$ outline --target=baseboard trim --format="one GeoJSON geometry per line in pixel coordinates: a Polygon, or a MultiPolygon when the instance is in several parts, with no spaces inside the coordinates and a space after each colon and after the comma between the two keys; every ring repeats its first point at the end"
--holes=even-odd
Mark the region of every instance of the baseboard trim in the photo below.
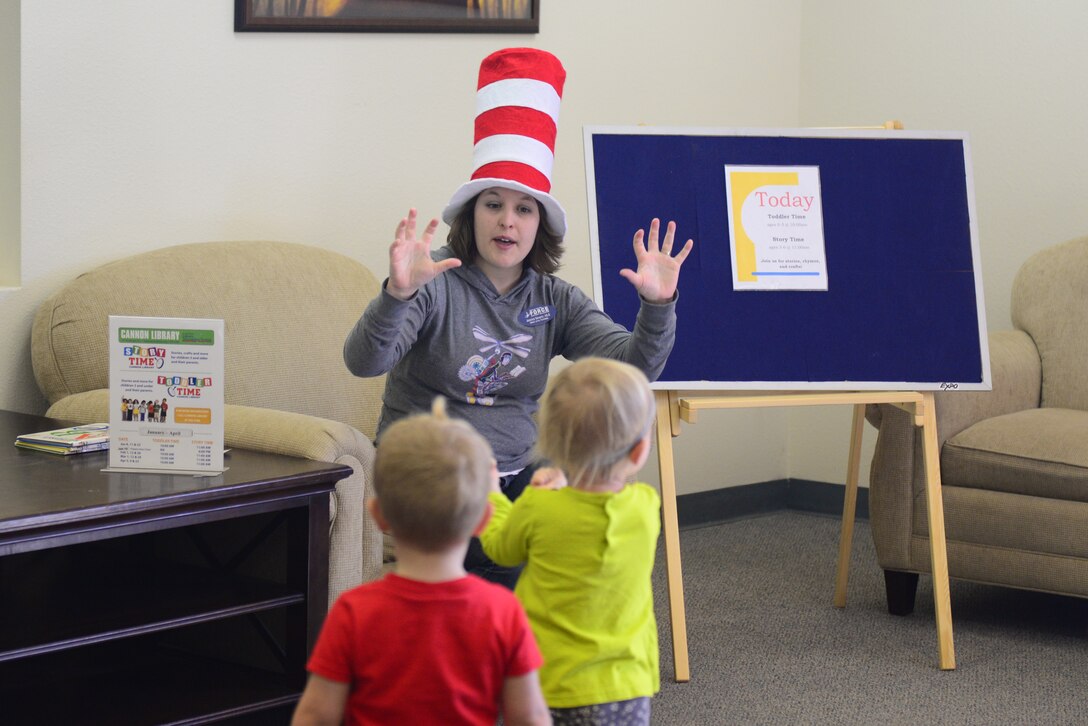
{"type": "MultiPolygon", "coordinates": [[[[676,498],[680,529],[711,525],[742,518],[767,514],[783,510],[795,510],[839,516],[843,513],[844,485],[807,480],[785,479],[680,495],[676,498]]],[[[868,519],[868,488],[858,487],[856,519],[868,519]]]]}

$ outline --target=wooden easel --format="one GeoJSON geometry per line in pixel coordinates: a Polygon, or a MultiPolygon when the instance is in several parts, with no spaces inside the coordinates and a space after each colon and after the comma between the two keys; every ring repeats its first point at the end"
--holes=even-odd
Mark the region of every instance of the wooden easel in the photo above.
{"type": "MultiPolygon", "coordinates": [[[[834,607],[845,608],[850,555],[855,516],[865,405],[889,403],[913,413],[915,426],[922,427],[928,526],[940,670],[955,669],[946,545],[933,392],[886,391],[866,392],[770,392],[764,394],[657,391],[657,445],[662,502],[667,574],[673,641],[675,680],[681,683],[690,679],[676,496],[675,474],[672,441],[680,432],[680,420],[696,424],[698,410],[823,405],[850,405],[854,406],[834,599],[834,607]]],[[[893,119],[879,126],[849,127],[859,129],[903,129],[902,123],[893,119]]]]}
{"type": "Polygon", "coordinates": [[[913,412],[915,425],[922,428],[928,523],[940,670],[955,669],[946,545],[939,465],[939,456],[933,393],[904,391],[846,392],[791,392],[759,394],[656,391],[657,417],[656,438],[662,499],[666,562],[676,682],[690,680],[676,500],[676,486],[672,439],[680,434],[680,420],[695,424],[700,410],[823,405],[850,405],[854,406],[834,599],[834,607],[845,607],[859,473],[865,406],[869,404],[889,403],[913,412]]]}

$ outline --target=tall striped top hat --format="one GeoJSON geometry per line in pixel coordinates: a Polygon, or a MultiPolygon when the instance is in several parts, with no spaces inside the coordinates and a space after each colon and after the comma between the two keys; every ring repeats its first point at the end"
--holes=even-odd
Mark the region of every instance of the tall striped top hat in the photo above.
{"type": "Polygon", "coordinates": [[[479,73],[476,106],[473,169],[470,179],[454,193],[442,216],[445,223],[452,223],[465,204],[483,190],[497,186],[525,192],[535,198],[546,211],[546,225],[551,232],[561,237],[566,233],[566,215],[561,205],[550,194],[559,109],[566,72],[559,60],[548,52],[531,48],[508,48],[493,53],[482,61],[479,73]]]}

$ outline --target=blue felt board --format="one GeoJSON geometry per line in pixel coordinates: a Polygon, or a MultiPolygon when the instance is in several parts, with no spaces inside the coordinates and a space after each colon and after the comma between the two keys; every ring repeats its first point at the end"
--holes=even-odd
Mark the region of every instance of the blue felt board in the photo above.
{"type": "Polygon", "coordinates": [[[877,390],[990,389],[990,381],[969,153],[965,135],[945,132],[777,130],[748,131],[586,127],[585,135],[596,301],[616,321],[631,328],[640,305],[636,294],[618,270],[635,265],[631,244],[633,233],[655,217],[678,222],[676,250],[690,236],[696,245],[681,271],[676,345],[655,388],[877,390]],[[724,165],[819,166],[828,286],[826,291],[733,291],[724,165]]]}

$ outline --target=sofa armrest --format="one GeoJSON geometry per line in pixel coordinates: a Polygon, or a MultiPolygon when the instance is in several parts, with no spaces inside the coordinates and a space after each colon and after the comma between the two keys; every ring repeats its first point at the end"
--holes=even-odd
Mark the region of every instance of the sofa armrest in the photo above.
{"type": "MultiPolygon", "coordinates": [[[[345,590],[381,576],[382,544],[381,532],[366,512],[365,499],[372,495],[372,479],[374,448],[369,439],[349,425],[327,419],[272,409],[227,404],[224,409],[224,446],[348,465],[353,473],[338,483],[330,501],[329,606],[345,590]]],[[[98,389],[65,397],[52,406],[46,414],[51,417],[81,423],[108,421],[109,389],[98,389]]]]}
{"type": "Polygon", "coordinates": [[[49,417],[80,424],[102,422],[109,422],[109,389],[97,389],[64,397],[49,407],[45,415],[49,417]]]}
{"type": "Polygon", "coordinates": [[[1039,407],[1042,377],[1040,356],[1034,342],[1028,334],[1019,330],[993,332],[989,337],[992,391],[948,391],[935,394],[938,440],[940,447],[949,439],[979,421],[1005,414],[1039,407]]]}
{"type": "MultiPolygon", "coordinates": [[[[1032,339],[1024,331],[1011,330],[992,333],[989,337],[992,391],[947,391],[935,393],[936,412],[939,446],[943,446],[944,442],[978,421],[995,416],[1038,407],[1040,402],[1042,377],[1040,356],[1032,339]]],[[[870,404],[866,408],[866,421],[880,430],[887,405],[870,404]]]]}
{"type": "Polygon", "coordinates": [[[228,404],[225,408],[225,442],[227,446],[348,465],[354,472],[337,483],[331,502],[329,585],[329,607],[343,591],[380,577],[382,562],[382,534],[366,510],[366,500],[373,495],[373,464],[375,449],[371,441],[356,429],[340,422],[291,412],[228,404]]]}
{"type": "MultiPolygon", "coordinates": [[[[879,565],[885,569],[918,571],[923,566],[910,560],[910,541],[914,527],[914,502],[924,496],[924,469],[921,430],[916,426],[910,413],[890,404],[867,406],[866,419],[879,430],[870,471],[870,519],[879,565]]],[[[934,394],[939,448],[950,438],[983,419],[1039,406],[1041,387],[1041,369],[1038,352],[1032,339],[1020,330],[994,332],[989,338],[992,391],[947,391],[934,394]]]]}

